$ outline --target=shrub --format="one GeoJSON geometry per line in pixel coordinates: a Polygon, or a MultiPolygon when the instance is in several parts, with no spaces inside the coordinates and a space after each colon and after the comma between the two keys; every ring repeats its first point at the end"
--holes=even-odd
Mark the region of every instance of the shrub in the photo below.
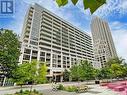
{"type": "Polygon", "coordinates": [[[25,94],[29,94],[31,92],[28,90],[26,90],[22,93],[25,94]]]}
{"type": "Polygon", "coordinates": [[[61,84],[60,83],[57,89],[60,90],[64,90],[64,86],[61,84]]]}
{"type": "Polygon", "coordinates": [[[70,92],[75,92],[79,89],[77,87],[73,85],[74,86],[67,86],[65,87],[61,84],[59,84],[57,89],[60,90],[62,90],[70,92]]]}
{"type": "Polygon", "coordinates": [[[19,92],[17,92],[14,94],[6,94],[9,95],[43,95],[43,94],[38,92],[38,91],[34,89],[31,93],[29,90],[27,90],[23,91],[23,90],[19,92]]]}
{"type": "Polygon", "coordinates": [[[76,92],[77,91],[77,87],[75,86],[69,86],[65,87],[65,90],[69,92],[76,92]]]}
{"type": "Polygon", "coordinates": [[[39,92],[35,89],[32,91],[37,94],[39,94],[39,92]]]}

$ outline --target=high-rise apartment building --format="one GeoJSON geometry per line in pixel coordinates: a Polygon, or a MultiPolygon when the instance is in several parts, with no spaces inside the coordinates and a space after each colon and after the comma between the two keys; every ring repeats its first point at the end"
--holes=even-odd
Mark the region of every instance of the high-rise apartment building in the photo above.
{"type": "Polygon", "coordinates": [[[113,40],[110,30],[109,26],[107,22],[103,20],[98,17],[93,17],[92,21],[91,22],[91,28],[93,39],[93,41],[94,45],[93,43],[94,52],[95,60],[96,62],[100,62],[102,67],[106,66],[105,65],[104,63],[108,61],[108,60],[112,58],[117,57],[117,55],[113,40]]]}
{"type": "Polygon", "coordinates": [[[22,32],[20,41],[22,42],[21,47],[21,55],[19,59],[20,63],[22,63],[26,61],[30,61],[29,62],[33,59],[35,59],[39,61],[46,62],[48,67],[48,73],[47,77],[50,78],[54,76],[52,75],[57,75],[56,80],[62,80],[62,72],[66,69],[70,68],[71,66],[75,64],[79,61],[83,59],[87,59],[88,60],[92,63],[94,59],[93,54],[92,40],[90,36],[86,33],[81,31],[77,28],[59,17],[52,13],[46,9],[37,4],[33,4],[35,5],[31,5],[25,17],[25,19],[22,32]]]}

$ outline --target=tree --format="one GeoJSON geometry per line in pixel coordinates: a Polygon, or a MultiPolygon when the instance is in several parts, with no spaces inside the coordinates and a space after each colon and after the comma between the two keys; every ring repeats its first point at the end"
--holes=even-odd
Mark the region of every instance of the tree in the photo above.
{"type": "Polygon", "coordinates": [[[33,60],[33,61],[29,63],[29,62],[24,63],[19,65],[17,69],[15,70],[17,71],[13,71],[13,78],[14,82],[16,82],[18,84],[22,84],[20,85],[27,83],[33,84],[34,83],[44,83],[46,80],[47,68],[45,63],[39,62],[35,60],[33,60]]]}
{"type": "Polygon", "coordinates": [[[66,69],[65,70],[63,73],[63,77],[64,81],[69,81],[70,76],[70,72],[66,69]]]}
{"type": "Polygon", "coordinates": [[[114,78],[118,78],[123,76],[124,74],[125,69],[124,69],[122,65],[118,64],[112,64],[110,68],[111,68],[112,72],[113,79],[114,78]]]}
{"type": "Polygon", "coordinates": [[[47,79],[46,78],[47,72],[47,68],[46,63],[40,62],[38,70],[37,79],[37,83],[46,83],[47,79]]]}
{"type": "Polygon", "coordinates": [[[36,82],[37,72],[37,66],[38,62],[35,60],[33,60],[29,63],[23,63],[28,65],[26,71],[28,74],[27,79],[26,77],[26,81],[30,83],[31,84],[35,83],[36,82]]]}
{"type": "Polygon", "coordinates": [[[29,73],[27,71],[29,70],[27,70],[29,65],[27,64],[23,64],[19,65],[16,69],[17,70],[13,70],[13,77],[12,78],[13,80],[16,84],[21,86],[21,92],[22,90],[22,85],[24,85],[27,81],[27,80],[29,73]]]}
{"type": "MultiPolygon", "coordinates": [[[[82,0],[84,5],[84,9],[88,9],[89,8],[91,12],[92,13],[93,13],[101,6],[106,3],[106,0],[82,0]]],[[[55,0],[59,7],[64,6],[68,3],[68,0],[55,0]]],[[[71,0],[74,5],[76,5],[79,0],[71,0]]]]}
{"type": "Polygon", "coordinates": [[[98,69],[94,69],[94,78],[97,79],[101,79],[100,74],[100,70],[98,69]]]}
{"type": "Polygon", "coordinates": [[[70,75],[72,79],[72,80],[77,81],[78,81],[79,77],[79,70],[80,70],[78,65],[73,65],[71,69],[70,67],[70,75]]]}
{"type": "Polygon", "coordinates": [[[106,68],[110,69],[111,75],[112,73],[112,78],[126,77],[124,76],[126,76],[125,72],[126,74],[126,68],[125,64],[126,66],[125,59],[117,57],[113,58],[111,58],[106,64],[105,62],[106,68]]]}
{"type": "Polygon", "coordinates": [[[126,68],[126,64],[124,60],[124,59],[116,57],[109,60],[109,61],[105,63],[106,67],[102,68],[98,74],[98,77],[102,78],[100,79],[111,78],[118,78],[122,77],[120,78],[126,77],[126,70],[127,72],[126,68]]]}
{"type": "Polygon", "coordinates": [[[32,83],[37,79],[35,79],[37,75],[36,70],[37,72],[37,66],[36,68],[37,64],[37,63],[34,62],[36,61],[33,61],[30,63],[27,62],[19,65],[17,69],[16,67],[16,71],[13,71],[13,78],[14,82],[18,83],[16,84],[21,84],[21,85],[26,83],[27,82],[32,82],[32,83]]]}
{"type": "Polygon", "coordinates": [[[123,71],[124,69],[123,73],[124,72],[122,76],[123,78],[126,77],[127,77],[127,63],[123,64],[125,65],[121,65],[123,66],[123,71]]]}
{"type": "Polygon", "coordinates": [[[105,68],[100,69],[100,71],[99,71],[97,76],[98,76],[99,79],[105,79],[112,78],[112,72],[110,68],[105,67],[105,68]]]}
{"type": "Polygon", "coordinates": [[[87,60],[84,60],[80,62],[80,67],[82,71],[82,73],[80,74],[82,74],[81,78],[84,80],[89,80],[94,78],[94,68],[92,66],[87,60]]]}
{"type": "Polygon", "coordinates": [[[93,79],[94,77],[94,69],[90,63],[86,60],[81,60],[83,61],[79,61],[81,62],[77,65],[72,66],[72,68],[70,70],[70,74],[72,78],[72,80],[80,80],[80,81],[93,79]]]}
{"type": "Polygon", "coordinates": [[[18,50],[20,43],[19,45],[18,36],[14,33],[12,32],[14,31],[8,30],[4,30],[0,31],[0,62],[1,72],[2,72],[7,75],[4,76],[8,77],[12,77],[12,73],[13,75],[12,71],[17,68],[18,64],[18,60],[20,53],[19,48],[18,50]]]}
{"type": "Polygon", "coordinates": [[[125,59],[124,59],[120,57],[121,58],[117,57],[113,57],[115,58],[111,58],[110,61],[109,59],[107,63],[104,64],[108,67],[111,67],[112,64],[121,64],[122,65],[126,64],[125,61],[125,59]]]}

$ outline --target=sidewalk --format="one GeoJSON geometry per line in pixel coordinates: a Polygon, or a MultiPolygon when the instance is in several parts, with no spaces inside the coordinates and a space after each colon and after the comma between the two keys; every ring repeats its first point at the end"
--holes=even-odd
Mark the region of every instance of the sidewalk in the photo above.
{"type": "MultiPolygon", "coordinates": [[[[22,87],[20,86],[6,86],[8,87],[4,86],[6,87],[0,87],[0,90],[13,89],[17,88],[17,89],[22,87]]],[[[50,83],[48,84],[43,84],[33,85],[33,87],[36,86],[36,87],[41,86],[48,86],[52,84],[50,83]]],[[[23,85],[22,88],[28,88],[32,85],[23,85]]]]}
{"type": "MultiPolygon", "coordinates": [[[[106,88],[107,87],[103,87],[98,85],[88,85],[88,87],[92,88],[90,89],[89,90],[89,91],[85,93],[77,93],[73,92],[59,91],[52,91],[51,83],[49,84],[45,84],[33,85],[33,89],[39,90],[38,91],[43,93],[45,95],[120,95],[120,94],[111,90],[106,88]]],[[[11,87],[0,87],[0,95],[8,94],[10,93],[14,93],[18,91],[20,91],[21,87],[19,86],[15,86],[11,87]]],[[[80,83],[76,82],[66,82],[62,83],[58,83],[58,84],[62,84],[66,86],[69,85],[75,85],[84,84],[87,82],[78,82],[80,83]]],[[[23,90],[29,90],[31,85],[25,85],[24,87],[23,85],[23,90]]]]}
{"type": "Polygon", "coordinates": [[[82,93],[79,95],[120,95],[120,93],[118,93],[109,89],[108,88],[97,85],[89,85],[89,87],[93,88],[91,89],[87,92],[86,93],[82,93]]]}

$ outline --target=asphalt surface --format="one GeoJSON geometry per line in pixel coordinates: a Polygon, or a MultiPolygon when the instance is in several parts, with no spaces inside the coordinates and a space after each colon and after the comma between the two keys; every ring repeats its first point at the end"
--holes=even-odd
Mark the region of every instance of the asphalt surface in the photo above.
{"type": "MultiPolygon", "coordinates": [[[[52,84],[42,84],[40,85],[33,85],[33,88],[31,89],[35,89],[40,92],[41,92],[45,95],[78,95],[76,93],[63,91],[52,91],[52,84]]],[[[10,87],[0,87],[0,95],[11,94],[16,93],[14,92],[19,92],[21,89],[21,87],[17,86],[14,86],[10,87]]],[[[22,89],[25,90],[30,90],[30,86],[31,88],[30,84],[29,87],[27,84],[25,87],[24,85],[22,89]]],[[[62,83],[65,85],[76,85],[79,83],[75,83],[72,82],[68,83],[62,83]]]]}
{"type": "Polygon", "coordinates": [[[43,90],[39,91],[41,92],[45,95],[79,95],[77,93],[73,92],[60,91],[54,91],[50,89],[45,89],[47,90],[43,90]]]}
{"type": "MultiPolygon", "coordinates": [[[[45,95],[120,95],[120,94],[108,89],[104,87],[104,88],[98,85],[89,85],[87,86],[91,88],[88,92],[82,93],[69,92],[63,91],[53,91],[52,88],[52,84],[42,84],[40,85],[33,85],[33,89],[35,89],[40,92],[41,92],[45,95]]],[[[22,89],[18,86],[14,86],[10,87],[0,87],[0,95],[12,94],[16,92],[18,92],[22,89]]],[[[59,83],[62,84],[65,86],[70,85],[77,85],[86,84],[86,82],[69,82],[65,83],[65,82],[63,83],[59,83]]],[[[23,90],[30,90],[30,87],[32,86],[25,85],[27,86],[23,86],[23,90]]]]}

